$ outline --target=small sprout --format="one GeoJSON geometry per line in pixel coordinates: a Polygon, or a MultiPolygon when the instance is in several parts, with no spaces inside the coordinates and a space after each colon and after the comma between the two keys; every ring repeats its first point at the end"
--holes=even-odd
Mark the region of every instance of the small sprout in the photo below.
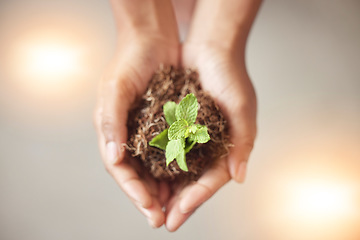
{"type": "Polygon", "coordinates": [[[165,150],[166,162],[167,167],[175,158],[178,165],[183,171],[189,171],[186,162],[186,155],[193,147],[197,143],[205,143],[209,141],[210,137],[207,130],[207,127],[199,124],[195,124],[198,112],[198,103],[194,94],[188,94],[178,105],[174,102],[170,101],[163,105],[163,109],[166,121],[170,125],[169,129],[166,129],[152,139],[149,143],[149,145],[160,149],[165,150]]]}

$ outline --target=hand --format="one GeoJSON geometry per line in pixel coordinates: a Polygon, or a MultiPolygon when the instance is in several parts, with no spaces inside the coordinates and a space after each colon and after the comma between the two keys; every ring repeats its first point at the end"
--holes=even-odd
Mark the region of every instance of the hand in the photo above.
{"type": "Polygon", "coordinates": [[[168,185],[162,182],[157,182],[145,172],[142,172],[142,167],[133,160],[125,157],[123,145],[127,140],[127,127],[126,127],[128,112],[136,97],[142,95],[145,90],[152,75],[158,68],[160,63],[177,65],[179,56],[179,46],[177,42],[170,42],[167,37],[158,36],[155,34],[147,35],[127,33],[127,35],[123,34],[118,44],[116,54],[103,77],[100,83],[98,98],[94,119],[99,141],[99,146],[103,161],[107,170],[140,211],[147,217],[150,225],[154,227],[160,227],[165,222],[165,216],[162,210],[163,206],[167,200],[169,193],[168,185]]]}
{"type": "Polygon", "coordinates": [[[234,54],[235,51],[220,46],[186,43],[182,50],[182,64],[186,67],[195,67],[198,71],[203,89],[207,91],[212,95],[227,119],[229,124],[231,141],[234,145],[228,157],[220,160],[210,169],[205,172],[197,182],[182,189],[179,188],[175,190],[176,194],[171,197],[167,206],[166,225],[169,231],[176,231],[196,209],[232,178],[238,182],[243,182],[245,178],[246,164],[253,146],[256,133],[256,98],[254,90],[245,68],[244,57],[238,54],[234,54]]]}

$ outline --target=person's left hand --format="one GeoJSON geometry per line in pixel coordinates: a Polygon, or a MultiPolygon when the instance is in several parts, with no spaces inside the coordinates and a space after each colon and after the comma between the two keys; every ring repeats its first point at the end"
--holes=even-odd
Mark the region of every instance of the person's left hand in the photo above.
{"type": "Polygon", "coordinates": [[[182,52],[182,66],[194,68],[198,70],[200,79],[203,89],[209,92],[218,104],[228,121],[230,133],[231,141],[234,145],[228,157],[218,160],[214,166],[206,171],[197,182],[187,186],[185,188],[175,187],[166,207],[166,226],[169,231],[176,231],[197,208],[206,201],[218,190],[232,178],[239,183],[244,182],[247,162],[254,143],[256,132],[256,98],[253,86],[247,74],[245,66],[244,58],[238,54],[234,54],[235,50],[219,47],[212,45],[202,45],[190,43],[186,43],[183,47],[182,52]]]}

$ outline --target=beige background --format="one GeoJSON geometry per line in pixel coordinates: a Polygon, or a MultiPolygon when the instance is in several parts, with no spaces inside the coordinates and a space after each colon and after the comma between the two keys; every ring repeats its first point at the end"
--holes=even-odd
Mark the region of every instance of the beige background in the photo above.
{"type": "Polygon", "coordinates": [[[107,1],[42,1],[38,0],[22,1],[0,0],[0,239],[8,240],[89,239],[179,239],[309,240],[356,240],[360,237],[360,2],[355,0],[284,1],[278,0],[264,1],[250,36],[247,52],[247,60],[249,71],[257,91],[259,102],[259,134],[249,167],[247,182],[241,186],[230,182],[193,215],[178,232],[170,234],[164,228],[153,231],[106,172],[100,160],[92,123],[92,111],[95,101],[96,83],[114,50],[115,40],[115,30],[110,7],[107,1]],[[18,44],[43,32],[71,35],[82,50],[84,57],[80,72],[69,86],[53,90],[43,89],[22,75],[22,66],[16,53],[18,44]],[[318,181],[347,185],[352,191],[352,214],[332,220],[325,217],[318,219],[316,214],[301,218],[289,212],[297,186],[302,183],[318,181]]]}

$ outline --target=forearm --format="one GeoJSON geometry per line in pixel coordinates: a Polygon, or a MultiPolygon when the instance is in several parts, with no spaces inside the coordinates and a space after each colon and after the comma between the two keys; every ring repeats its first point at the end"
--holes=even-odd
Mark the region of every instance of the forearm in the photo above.
{"type": "Polygon", "coordinates": [[[189,42],[197,44],[215,45],[217,47],[235,50],[240,54],[244,54],[247,37],[262,0],[198,0],[189,34],[187,40],[189,42]]]}
{"type": "Polygon", "coordinates": [[[126,33],[138,35],[166,36],[170,42],[178,43],[178,34],[175,16],[172,5],[171,0],[110,0],[115,17],[117,27],[119,34],[126,33]]]}

